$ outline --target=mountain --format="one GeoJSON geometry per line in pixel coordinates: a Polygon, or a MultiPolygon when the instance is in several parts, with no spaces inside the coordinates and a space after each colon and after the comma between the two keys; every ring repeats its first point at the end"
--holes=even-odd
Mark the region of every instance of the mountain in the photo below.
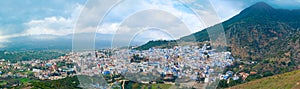
{"type": "MultiPolygon", "coordinates": [[[[247,65],[242,71],[256,71],[261,74],[266,71],[270,71],[272,74],[276,74],[283,73],[289,71],[295,70],[298,64],[300,64],[300,29],[300,10],[296,10],[276,9],[267,4],[263,2],[259,2],[245,9],[235,16],[228,20],[221,23],[219,23],[223,25],[227,42],[228,50],[232,52],[232,53],[235,58],[239,58],[243,61],[257,61],[258,63],[254,65],[247,65]]],[[[209,37],[208,31],[217,26],[216,25],[200,31],[176,40],[178,42],[188,42],[195,38],[197,42],[205,41],[210,40],[209,37]]],[[[146,44],[139,47],[140,48],[147,49],[146,44]]],[[[148,44],[152,44],[149,41],[148,44]]],[[[239,65],[244,65],[243,63],[239,65]]]]}

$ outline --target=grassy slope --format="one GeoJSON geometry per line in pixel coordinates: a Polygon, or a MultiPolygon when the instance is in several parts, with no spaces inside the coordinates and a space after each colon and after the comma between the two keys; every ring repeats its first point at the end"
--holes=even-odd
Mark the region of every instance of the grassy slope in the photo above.
{"type": "Polygon", "coordinates": [[[230,89],[300,89],[300,70],[296,70],[296,71],[289,72],[282,74],[277,75],[264,78],[256,80],[243,84],[239,85],[229,88],[230,89]]]}

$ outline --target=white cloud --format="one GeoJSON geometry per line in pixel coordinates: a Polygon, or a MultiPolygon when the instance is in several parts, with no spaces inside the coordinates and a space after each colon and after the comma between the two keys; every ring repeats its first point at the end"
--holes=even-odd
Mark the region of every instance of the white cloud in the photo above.
{"type": "Polygon", "coordinates": [[[116,33],[117,30],[119,26],[119,23],[111,23],[107,24],[109,23],[104,23],[102,26],[101,25],[97,31],[98,33],[107,34],[112,34],[116,33]]]}
{"type": "Polygon", "coordinates": [[[165,40],[173,40],[177,39],[171,36],[173,35],[167,32],[164,31],[166,30],[158,29],[149,29],[145,28],[144,31],[141,32],[136,35],[135,38],[132,39],[136,39],[138,41],[142,41],[146,39],[151,40],[158,40],[156,39],[165,40]]]}
{"type": "MultiPolygon", "coordinates": [[[[146,0],[139,1],[135,1],[127,0],[120,3],[116,6],[108,13],[106,18],[105,18],[103,23],[100,27],[98,31],[100,33],[111,33],[116,32],[116,31],[118,27],[117,23],[118,24],[124,23],[122,22],[127,19],[131,16],[143,11],[151,9],[154,10],[160,10],[171,14],[178,18],[175,18],[165,17],[160,14],[155,15],[151,15],[155,17],[148,17],[149,15],[142,16],[135,21],[131,21],[131,24],[136,25],[144,23],[140,21],[143,20],[147,21],[147,19],[157,19],[157,21],[161,20],[165,20],[163,21],[166,22],[174,23],[175,20],[178,24],[181,21],[189,28],[188,30],[189,34],[193,33],[203,29],[204,28],[206,28],[204,26],[198,17],[192,13],[189,13],[192,11],[186,11],[190,9],[186,7],[179,2],[173,1],[162,1],[154,0],[144,1],[146,0]],[[138,4],[132,4],[133,2],[138,4]],[[178,19],[180,19],[180,20],[176,20],[178,19]]],[[[188,34],[182,34],[180,35],[176,34],[179,35],[175,37],[180,37],[188,34]]],[[[170,25],[169,30],[175,27],[177,26],[171,26],[170,25]]],[[[160,24],[166,26],[170,24],[166,23],[163,23],[165,24],[160,24]]],[[[161,22],[152,22],[158,24],[161,22]]],[[[122,30],[126,30],[124,29],[119,29],[122,30]]],[[[155,14],[155,12],[152,13],[155,14]]]]}
{"type": "MultiPolygon", "coordinates": [[[[8,37],[3,36],[3,35],[0,31],[0,43],[9,42],[7,38],[8,37]]],[[[0,46],[0,48],[1,48],[1,47],[0,46]]]]}
{"type": "MultiPolygon", "coordinates": [[[[189,29],[189,33],[183,34],[175,34],[177,38],[183,36],[196,32],[205,28],[205,27],[197,16],[190,12],[188,7],[182,6],[180,2],[168,1],[160,1],[156,0],[144,1],[134,1],[126,0],[128,1],[122,2],[115,7],[114,7],[103,21],[102,26],[101,24],[96,32],[103,34],[115,34],[118,29],[130,32],[129,30],[134,28],[127,27],[123,27],[125,26],[119,28],[119,24],[124,20],[130,16],[141,11],[149,9],[156,9],[164,11],[172,14],[178,18],[174,18],[163,17],[159,14],[154,17],[148,19],[164,19],[166,22],[179,21],[174,19],[179,18],[189,29]],[[133,2],[140,3],[138,4],[130,4],[133,2]]],[[[28,27],[22,35],[53,35],[62,36],[72,34],[75,26],[77,30],[76,29],[76,33],[92,32],[92,33],[96,31],[99,22],[97,18],[99,18],[97,14],[99,13],[103,13],[104,10],[99,10],[103,6],[98,6],[94,7],[89,5],[98,5],[99,3],[95,2],[85,6],[78,4],[73,12],[71,17],[63,17],[57,16],[45,17],[44,19],[32,20],[24,24],[28,27]],[[85,16],[79,16],[79,14],[83,15],[85,16]],[[77,21],[78,16],[79,20],[77,21]]],[[[170,26],[169,29],[176,29],[180,30],[181,29],[175,26],[170,26]]],[[[205,14],[211,14],[208,12],[202,11],[205,19],[205,14]]],[[[137,24],[142,22],[132,22],[132,24],[137,24]]],[[[147,15],[143,18],[146,19],[147,15]]],[[[167,24],[160,24],[163,25],[169,25],[167,24]]]]}
{"type": "Polygon", "coordinates": [[[50,35],[63,36],[71,34],[73,34],[73,30],[77,19],[80,13],[80,12],[83,7],[81,4],[76,3],[76,5],[74,5],[74,8],[64,11],[70,13],[70,15],[69,17],[55,16],[46,17],[42,19],[32,20],[23,24],[28,27],[26,28],[23,34],[32,35],[50,35]]]}
{"type": "Polygon", "coordinates": [[[24,24],[29,28],[27,29],[26,29],[24,34],[33,35],[44,35],[42,34],[50,35],[54,35],[61,36],[71,34],[73,29],[73,20],[71,18],[57,17],[46,17],[46,18],[39,20],[32,20],[24,24]]]}
{"type": "Polygon", "coordinates": [[[77,3],[78,4],[74,5],[74,8],[72,8],[65,10],[65,14],[67,12],[71,15],[63,17],[61,16],[55,16],[45,17],[41,19],[33,19],[27,22],[23,22],[25,23],[21,24],[25,26],[25,28],[21,30],[21,32],[16,33],[4,34],[2,29],[6,29],[4,28],[0,28],[0,48],[6,46],[2,43],[6,43],[11,42],[10,39],[13,38],[25,36],[29,36],[34,39],[46,40],[49,39],[54,39],[60,36],[63,36],[74,33],[73,32],[74,24],[77,19],[77,18],[82,7],[82,5],[77,3]]]}

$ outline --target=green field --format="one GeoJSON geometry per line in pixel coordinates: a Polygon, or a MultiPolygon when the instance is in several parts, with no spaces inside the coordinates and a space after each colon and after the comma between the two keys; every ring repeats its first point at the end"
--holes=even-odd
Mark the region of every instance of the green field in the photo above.
{"type": "Polygon", "coordinates": [[[21,78],[18,80],[22,83],[29,83],[31,80],[28,78],[21,78]]]}

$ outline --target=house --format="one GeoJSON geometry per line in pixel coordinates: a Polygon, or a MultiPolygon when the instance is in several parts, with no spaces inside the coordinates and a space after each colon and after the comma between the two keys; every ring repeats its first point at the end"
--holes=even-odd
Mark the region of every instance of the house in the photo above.
{"type": "Polygon", "coordinates": [[[103,74],[105,75],[109,75],[111,73],[108,71],[104,71],[103,74]]]}
{"type": "Polygon", "coordinates": [[[253,75],[257,74],[257,72],[253,71],[251,71],[250,74],[253,75]]]}
{"type": "Polygon", "coordinates": [[[235,75],[233,75],[235,76],[231,78],[234,80],[238,80],[239,78],[239,76],[235,75]]]}
{"type": "Polygon", "coordinates": [[[248,73],[242,72],[238,74],[243,77],[241,78],[244,80],[250,75],[248,73]]]}
{"type": "Polygon", "coordinates": [[[230,77],[233,76],[234,73],[231,71],[227,71],[226,74],[227,75],[230,77]]]}

